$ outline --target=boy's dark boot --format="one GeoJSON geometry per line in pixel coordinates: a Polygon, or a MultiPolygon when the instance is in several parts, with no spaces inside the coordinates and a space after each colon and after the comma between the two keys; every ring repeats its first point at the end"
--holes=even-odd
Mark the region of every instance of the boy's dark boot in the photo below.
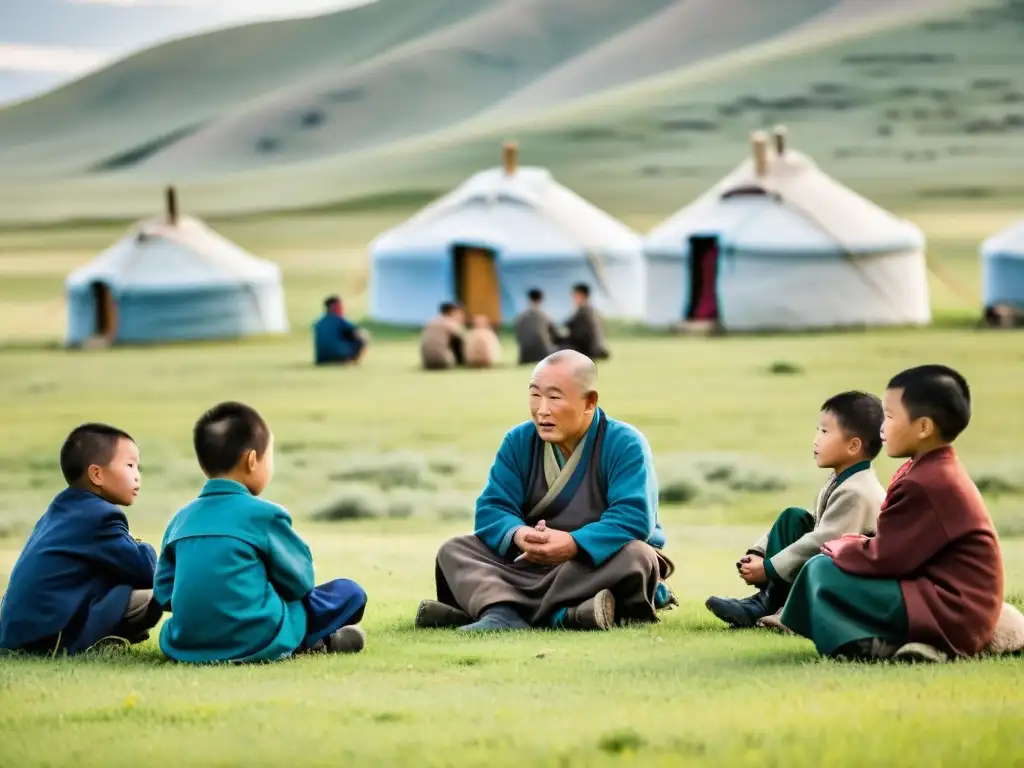
{"type": "Polygon", "coordinates": [[[705,604],[707,609],[722,621],[736,628],[752,628],[759,619],[772,614],[774,610],[770,586],[760,590],[753,595],[740,599],[717,597],[709,597],[705,604]]]}
{"type": "Polygon", "coordinates": [[[443,628],[460,627],[473,623],[473,619],[467,614],[459,609],[441,602],[432,600],[423,600],[418,609],[415,620],[415,626],[419,628],[443,628]]]}
{"type": "Polygon", "coordinates": [[[326,639],[325,650],[329,653],[359,653],[365,646],[365,632],[357,625],[348,625],[337,630],[326,639]]]}

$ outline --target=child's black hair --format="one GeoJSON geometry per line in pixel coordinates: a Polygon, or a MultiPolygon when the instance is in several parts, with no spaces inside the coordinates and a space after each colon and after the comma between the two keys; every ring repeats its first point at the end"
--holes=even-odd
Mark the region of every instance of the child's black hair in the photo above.
{"type": "Polygon", "coordinates": [[[270,431],[266,422],[254,408],[238,402],[223,402],[206,411],[195,423],[193,431],[193,443],[197,459],[204,472],[209,476],[223,475],[234,469],[245,454],[254,449],[261,458],[268,446],[270,431]]]}
{"type": "Polygon", "coordinates": [[[969,424],[971,416],[971,401],[970,390],[965,378],[955,369],[940,364],[929,364],[906,369],[892,378],[887,389],[902,389],[901,400],[911,419],[928,417],[934,422],[942,440],[952,443],[969,424]]]}
{"type": "Polygon", "coordinates": [[[863,452],[867,459],[872,460],[877,457],[882,448],[881,428],[884,416],[880,399],[872,394],[860,391],[847,391],[831,397],[822,405],[820,410],[832,413],[843,432],[850,437],[860,438],[863,452]]]}
{"type": "Polygon", "coordinates": [[[589,298],[590,294],[590,288],[588,284],[580,282],[573,286],[573,291],[581,295],[585,298],[589,298]]]}
{"type": "Polygon", "coordinates": [[[124,439],[134,442],[133,438],[124,431],[104,423],[85,423],[73,429],[66,439],[60,451],[60,467],[65,480],[69,486],[80,483],[91,465],[106,466],[112,461],[120,440],[124,439]]]}

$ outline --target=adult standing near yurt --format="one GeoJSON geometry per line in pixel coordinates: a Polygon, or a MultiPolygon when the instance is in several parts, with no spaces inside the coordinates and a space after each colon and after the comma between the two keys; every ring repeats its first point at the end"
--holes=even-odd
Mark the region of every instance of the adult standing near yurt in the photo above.
{"type": "Polygon", "coordinates": [[[777,127],[772,151],[767,133],[757,132],[752,136],[752,155],[701,197],[652,230],[645,240],[648,269],[647,324],[654,326],[695,326],[734,330],[786,330],[854,326],[927,325],[931,320],[923,235],[918,227],[888,212],[828,176],[810,158],[788,147],[785,128],[777,127]]]}
{"type": "Polygon", "coordinates": [[[276,264],[258,258],[221,236],[194,217],[179,215],[175,188],[166,189],[166,214],[135,225],[123,238],[87,264],[73,271],[66,280],[68,307],[67,345],[72,346],[103,346],[115,343],[148,343],[242,337],[252,335],[287,333],[288,327],[280,269],[276,264]]]}
{"type": "Polygon", "coordinates": [[[579,282],[594,285],[593,303],[605,318],[641,318],[644,309],[645,269],[640,236],[630,228],[556,181],[548,170],[538,167],[519,167],[517,145],[505,143],[502,166],[480,172],[397,227],[379,236],[371,245],[371,264],[369,316],[379,322],[421,326],[431,318],[439,301],[459,303],[468,316],[485,315],[493,325],[511,325],[518,314],[526,308],[525,295],[530,288],[539,287],[552,299],[551,313],[564,317],[574,310],[569,301],[571,287],[579,282]]]}
{"type": "Polygon", "coordinates": [[[1009,227],[985,240],[981,247],[982,297],[985,320],[990,324],[1009,327],[1024,324],[1024,218],[1009,227]]]}

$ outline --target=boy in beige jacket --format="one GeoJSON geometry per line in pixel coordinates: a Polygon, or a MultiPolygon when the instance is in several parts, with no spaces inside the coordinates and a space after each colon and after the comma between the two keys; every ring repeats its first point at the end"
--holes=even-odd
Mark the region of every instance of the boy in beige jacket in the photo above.
{"type": "Polygon", "coordinates": [[[804,563],[819,552],[825,543],[847,534],[873,535],[885,492],[870,463],[882,449],[881,430],[884,414],[880,400],[872,394],[853,391],[836,395],[822,404],[814,446],[816,465],[831,470],[827,484],[818,494],[813,513],[797,507],[786,508],[779,516],[772,527],[737,564],[740,577],[748,584],[758,588],[758,593],[742,599],[710,597],[705,606],[718,618],[734,627],[773,626],[772,616],[782,609],[792,584],[804,563]]]}

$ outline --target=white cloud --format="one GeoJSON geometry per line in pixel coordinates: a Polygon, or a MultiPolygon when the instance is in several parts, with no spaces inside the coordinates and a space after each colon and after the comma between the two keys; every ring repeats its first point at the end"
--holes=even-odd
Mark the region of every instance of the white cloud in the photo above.
{"type": "Polygon", "coordinates": [[[0,71],[9,71],[75,74],[95,68],[110,58],[110,53],[93,50],[55,46],[23,44],[0,43],[0,71]]]}

